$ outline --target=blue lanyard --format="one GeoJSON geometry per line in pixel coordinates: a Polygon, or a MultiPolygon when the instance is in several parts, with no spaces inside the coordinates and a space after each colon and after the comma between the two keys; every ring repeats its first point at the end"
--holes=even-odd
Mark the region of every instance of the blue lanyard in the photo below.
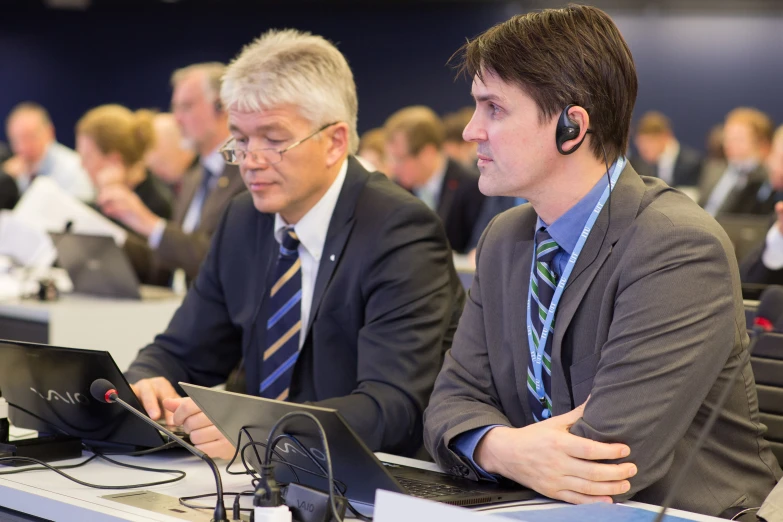
{"type": "MultiPolygon", "coordinates": [[[[540,400],[545,399],[545,390],[543,389],[541,377],[543,362],[543,357],[547,341],[558,304],[571,273],[593,227],[610,194],[610,189],[613,189],[627,161],[624,157],[620,157],[615,164],[610,179],[610,186],[606,187],[599,201],[588,219],[577,243],[560,278],[551,303],[546,315],[538,346],[534,345],[531,322],[531,311],[532,285],[528,284],[527,313],[527,333],[531,359],[534,373],[536,392],[540,400]]],[[[537,256],[537,245],[535,239],[534,240],[530,279],[532,281],[535,273],[537,256]]]]}

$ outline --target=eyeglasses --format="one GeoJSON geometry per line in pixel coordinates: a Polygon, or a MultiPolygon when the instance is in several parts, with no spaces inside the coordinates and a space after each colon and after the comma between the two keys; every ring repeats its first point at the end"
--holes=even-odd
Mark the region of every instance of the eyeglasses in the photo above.
{"type": "Polygon", "coordinates": [[[277,149],[269,148],[250,150],[236,147],[236,139],[232,137],[219,151],[223,157],[226,163],[233,165],[240,165],[249,155],[256,162],[266,165],[273,165],[281,162],[283,158],[283,154],[293,149],[311,138],[329,127],[340,122],[332,122],[321,127],[309,135],[282,149],[277,149]]]}

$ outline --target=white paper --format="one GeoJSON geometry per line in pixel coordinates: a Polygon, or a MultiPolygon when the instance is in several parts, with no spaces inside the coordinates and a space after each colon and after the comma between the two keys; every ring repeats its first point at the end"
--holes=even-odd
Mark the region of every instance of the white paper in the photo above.
{"type": "Polygon", "coordinates": [[[57,257],[56,251],[50,236],[45,232],[15,216],[11,211],[3,210],[0,214],[0,255],[9,257],[22,266],[32,268],[45,268],[51,266],[57,257]]]}
{"type": "Polygon", "coordinates": [[[72,223],[70,231],[74,233],[93,235],[112,236],[118,245],[123,245],[127,237],[127,231],[84,203],[80,201],[65,191],[53,181],[45,177],[38,177],[26,191],[14,209],[13,214],[18,218],[29,225],[47,232],[63,232],[68,222],[72,223]]]}
{"type": "Polygon", "coordinates": [[[373,517],[374,522],[432,522],[437,521],[460,522],[487,522],[488,518],[483,514],[466,509],[426,500],[402,494],[378,489],[376,493],[375,506],[373,517]]]}

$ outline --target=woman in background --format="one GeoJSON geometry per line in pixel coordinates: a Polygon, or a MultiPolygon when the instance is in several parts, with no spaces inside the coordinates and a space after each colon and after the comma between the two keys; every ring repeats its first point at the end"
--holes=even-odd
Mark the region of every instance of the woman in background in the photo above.
{"type": "Polygon", "coordinates": [[[134,192],[153,213],[165,219],[170,219],[172,211],[172,196],[170,190],[159,180],[148,172],[144,163],[145,154],[154,144],[153,112],[144,110],[133,112],[121,105],[103,105],[90,110],[76,124],[76,148],[81,157],[83,166],[90,176],[97,190],[100,200],[100,192],[113,185],[123,185],[134,192]]]}

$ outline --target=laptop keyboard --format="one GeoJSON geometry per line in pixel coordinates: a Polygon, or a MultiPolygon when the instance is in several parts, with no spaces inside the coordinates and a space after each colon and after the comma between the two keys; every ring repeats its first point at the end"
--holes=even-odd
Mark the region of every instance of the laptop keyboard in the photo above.
{"type": "Polygon", "coordinates": [[[410,495],[421,498],[427,499],[452,495],[468,494],[472,491],[461,488],[444,484],[431,482],[422,481],[414,479],[402,477],[395,477],[400,484],[410,495]]]}

